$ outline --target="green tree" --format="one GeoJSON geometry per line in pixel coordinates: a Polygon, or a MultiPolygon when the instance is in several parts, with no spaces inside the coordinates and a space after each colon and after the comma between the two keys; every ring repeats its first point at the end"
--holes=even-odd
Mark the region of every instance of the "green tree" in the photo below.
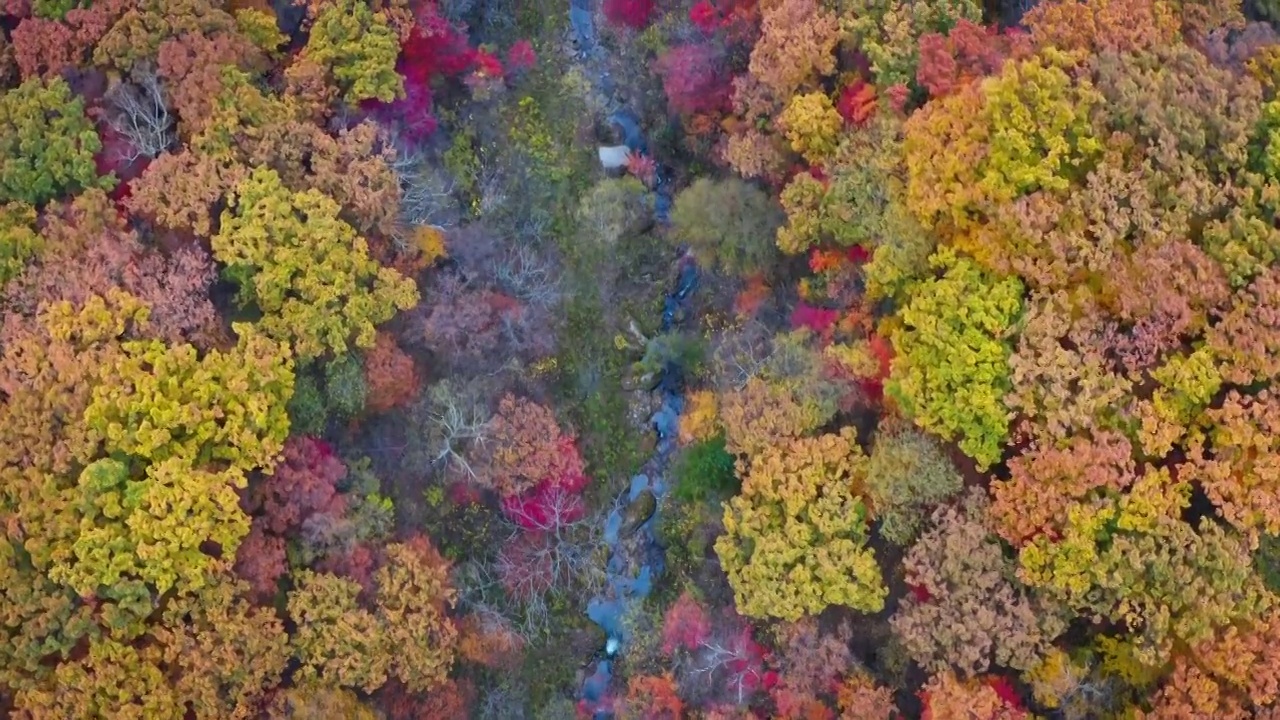
{"type": "Polygon", "coordinates": [[[777,255],[774,240],[775,233],[785,218],[776,201],[761,189],[738,178],[717,179],[701,178],[677,195],[671,215],[676,239],[689,245],[701,261],[733,274],[744,275],[771,269],[777,255]]]}
{"type": "Polygon", "coordinates": [[[0,206],[0,287],[21,273],[28,261],[35,257],[43,249],[44,241],[35,229],[36,217],[35,210],[29,205],[21,203],[9,203],[0,206]]]}
{"type": "Polygon", "coordinates": [[[881,522],[880,533],[886,539],[898,545],[907,545],[914,539],[930,506],[943,502],[959,491],[963,484],[963,479],[936,441],[929,436],[911,428],[893,429],[878,432],[871,452],[867,470],[868,495],[881,522]]]}
{"type": "Polygon", "coordinates": [[[93,157],[101,148],[101,142],[84,109],[84,100],[74,96],[67,82],[58,77],[47,82],[32,77],[16,88],[0,94],[0,201],[17,200],[31,204],[40,204],[66,192],[95,187],[110,189],[116,183],[113,175],[98,177],[93,157]]]}

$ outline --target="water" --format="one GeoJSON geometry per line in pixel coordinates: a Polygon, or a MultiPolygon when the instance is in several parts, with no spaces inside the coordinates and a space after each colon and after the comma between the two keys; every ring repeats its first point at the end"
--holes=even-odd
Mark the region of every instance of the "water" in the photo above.
{"type": "MultiPolygon", "coordinates": [[[[612,706],[609,693],[615,660],[626,652],[630,639],[623,619],[648,596],[665,567],[664,553],[655,536],[662,500],[667,491],[666,472],[676,445],[679,416],[684,406],[684,381],[682,369],[669,362],[653,391],[660,394],[662,403],[649,420],[658,438],[654,454],[631,480],[623,503],[606,517],[603,535],[609,550],[604,589],[587,603],[587,616],[605,631],[604,659],[598,661],[581,689],[581,698],[597,719],[612,716],[612,706]],[[627,523],[627,508],[649,506],[644,494],[652,494],[652,513],[634,528],[627,523]]],[[[664,332],[672,329],[689,315],[689,303],[699,281],[698,267],[687,257],[681,263],[676,283],[665,298],[660,325],[664,332]]],[[[571,0],[569,13],[580,57],[587,57],[599,50],[590,0],[571,0]]],[[[623,142],[631,151],[649,154],[650,147],[637,113],[624,105],[610,114],[607,120],[619,130],[623,142]]],[[[673,168],[659,163],[656,171],[654,213],[659,227],[668,224],[675,183],[673,168]]],[[[602,73],[595,81],[602,86],[611,80],[602,73]]]]}

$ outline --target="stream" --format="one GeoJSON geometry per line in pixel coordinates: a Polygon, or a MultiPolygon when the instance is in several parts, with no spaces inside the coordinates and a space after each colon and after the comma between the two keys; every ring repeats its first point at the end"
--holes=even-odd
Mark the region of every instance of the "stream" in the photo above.
{"type": "MultiPolygon", "coordinates": [[[[582,705],[597,718],[609,718],[613,713],[610,694],[613,678],[613,665],[626,650],[630,640],[624,618],[647,597],[665,566],[664,552],[655,535],[662,500],[668,489],[666,474],[676,446],[679,418],[684,406],[684,379],[681,367],[669,362],[657,379],[654,390],[662,398],[659,408],[649,419],[658,440],[653,454],[630,480],[630,486],[606,520],[602,535],[609,549],[604,588],[587,605],[587,616],[606,633],[606,644],[597,655],[579,694],[582,705]]],[[[596,41],[593,0],[570,0],[570,23],[578,61],[608,97],[616,90],[605,66],[604,50],[596,41]]],[[[699,281],[699,270],[689,257],[681,258],[676,282],[665,297],[660,328],[666,333],[689,315],[689,303],[699,281]]],[[[607,117],[630,152],[649,154],[649,148],[636,113],[622,104],[607,117]]],[[[674,172],[657,158],[654,209],[655,220],[660,228],[667,225],[672,204],[674,172]]]]}

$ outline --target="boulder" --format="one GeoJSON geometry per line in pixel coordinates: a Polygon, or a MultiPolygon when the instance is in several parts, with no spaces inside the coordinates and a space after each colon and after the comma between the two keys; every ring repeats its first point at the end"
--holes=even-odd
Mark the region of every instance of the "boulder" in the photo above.
{"type": "Polygon", "coordinates": [[[625,537],[634,533],[656,512],[656,498],[651,490],[645,489],[623,509],[622,520],[622,529],[621,534],[625,537]]]}

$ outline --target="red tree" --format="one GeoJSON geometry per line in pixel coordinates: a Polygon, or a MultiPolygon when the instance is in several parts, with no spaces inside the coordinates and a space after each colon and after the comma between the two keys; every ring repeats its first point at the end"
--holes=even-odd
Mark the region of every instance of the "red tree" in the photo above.
{"type": "Polygon", "coordinates": [[[722,58],[719,51],[707,44],[687,44],[678,46],[662,54],[655,65],[655,70],[662,79],[669,106],[672,111],[684,115],[724,110],[730,99],[730,85],[724,72],[722,58]]]}
{"type": "Polygon", "coordinates": [[[288,571],[284,538],[269,533],[264,530],[262,519],[258,518],[253,522],[250,532],[242,541],[237,551],[234,572],[249,583],[252,593],[259,602],[267,602],[276,594],[278,579],[288,571]]]}
{"type": "Polygon", "coordinates": [[[412,358],[398,347],[393,336],[385,332],[379,332],[374,346],[367,351],[364,358],[364,367],[367,391],[366,406],[371,412],[380,413],[403,405],[412,400],[419,390],[421,383],[412,358]]]}
{"type": "Polygon", "coordinates": [[[272,475],[265,476],[261,482],[250,488],[247,497],[248,511],[262,510],[265,528],[274,533],[282,535],[295,528],[312,515],[319,513],[340,515],[344,507],[343,498],[337,494],[336,486],[346,475],[346,467],[326,442],[309,437],[290,437],[283,448],[283,458],[272,475]]]}
{"type": "Polygon", "coordinates": [[[654,8],[654,0],[605,0],[602,10],[606,19],[611,25],[636,29],[641,29],[647,24],[654,8]]]}
{"type": "Polygon", "coordinates": [[[668,609],[664,617],[662,640],[662,651],[669,655],[680,649],[694,651],[710,634],[710,621],[704,608],[686,591],[668,609]]]}

